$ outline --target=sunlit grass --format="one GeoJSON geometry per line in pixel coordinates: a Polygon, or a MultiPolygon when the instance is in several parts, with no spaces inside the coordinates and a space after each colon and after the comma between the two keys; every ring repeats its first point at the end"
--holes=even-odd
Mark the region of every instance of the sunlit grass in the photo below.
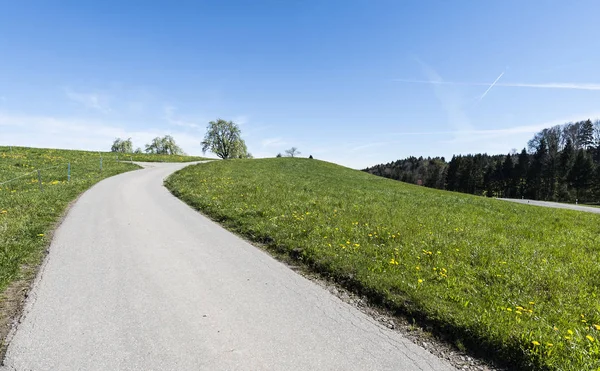
{"type": "Polygon", "coordinates": [[[0,291],[4,290],[11,281],[20,277],[22,266],[38,263],[41,252],[48,242],[49,234],[68,204],[82,192],[97,182],[112,175],[140,168],[135,164],[117,162],[114,156],[93,152],[13,147],[0,147],[0,183],[19,177],[18,179],[0,185],[0,291]],[[68,163],[71,163],[71,179],[68,181],[68,163]],[[100,159],[102,155],[102,170],[100,170],[100,159]],[[36,169],[41,169],[39,179],[36,169]],[[42,192],[39,183],[40,178],[42,182],[42,192]]]}
{"type": "Polygon", "coordinates": [[[474,351],[518,369],[594,370],[600,367],[600,301],[598,297],[600,281],[600,216],[582,212],[535,207],[409,185],[315,160],[282,158],[278,159],[221,161],[192,166],[179,171],[167,180],[167,185],[175,195],[241,234],[299,258],[315,269],[387,305],[436,328],[447,337],[465,345],[474,351]]]}

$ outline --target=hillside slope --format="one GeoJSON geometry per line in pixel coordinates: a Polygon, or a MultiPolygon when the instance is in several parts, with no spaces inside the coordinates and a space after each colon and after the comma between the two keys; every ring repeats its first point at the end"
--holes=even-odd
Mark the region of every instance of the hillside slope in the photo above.
{"type": "Polygon", "coordinates": [[[220,161],[192,166],[177,172],[165,184],[176,196],[242,234],[305,262],[311,267],[388,306],[436,327],[441,334],[465,345],[473,351],[515,368],[579,370],[600,368],[600,307],[597,296],[600,283],[600,267],[596,263],[600,257],[600,216],[585,213],[534,207],[404,184],[317,160],[282,158],[276,159],[220,161]]]}

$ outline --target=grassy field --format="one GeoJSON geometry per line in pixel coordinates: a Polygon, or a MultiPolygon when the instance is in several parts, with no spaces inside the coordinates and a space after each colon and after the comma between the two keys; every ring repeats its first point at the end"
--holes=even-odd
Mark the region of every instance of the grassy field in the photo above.
{"type": "MultiPolygon", "coordinates": [[[[140,168],[136,165],[117,161],[115,154],[94,152],[14,147],[0,147],[0,184],[0,204],[0,292],[4,291],[9,283],[20,276],[22,266],[34,264],[39,261],[40,255],[48,242],[48,235],[68,204],[82,192],[105,177],[140,168]],[[43,191],[41,191],[36,169],[42,169],[40,173],[43,191]],[[68,182],[68,163],[71,163],[71,180],[68,182]],[[102,156],[102,170],[100,170],[100,160],[102,156]]],[[[135,155],[134,161],[195,161],[197,157],[148,155],[135,155]]]]}
{"type": "Polygon", "coordinates": [[[436,333],[475,353],[497,361],[513,369],[600,370],[600,216],[588,213],[535,207],[415,186],[374,176],[317,160],[282,158],[276,159],[220,161],[185,168],[169,178],[165,184],[178,197],[234,230],[273,249],[301,260],[314,269],[357,291],[434,329],[436,333]]]}

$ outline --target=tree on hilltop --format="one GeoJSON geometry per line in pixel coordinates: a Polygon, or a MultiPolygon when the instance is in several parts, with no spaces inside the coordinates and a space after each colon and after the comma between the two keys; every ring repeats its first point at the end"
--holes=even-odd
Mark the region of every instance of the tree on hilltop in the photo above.
{"type": "Polygon", "coordinates": [[[158,137],[154,138],[150,144],[145,144],[145,152],[151,154],[181,155],[185,152],[177,145],[173,137],[169,135],[165,135],[164,137],[158,137]]]}
{"type": "Polygon", "coordinates": [[[120,139],[122,138],[118,138],[114,140],[114,141],[111,148],[111,152],[118,153],[132,153],[133,151],[133,147],[132,142],[130,137],[126,140],[120,139]]]}
{"type": "Polygon", "coordinates": [[[226,121],[222,119],[218,119],[215,121],[210,121],[208,125],[204,140],[201,142],[203,154],[207,151],[212,152],[222,159],[241,158],[252,158],[252,156],[247,150],[245,142],[241,137],[241,131],[238,125],[231,121],[226,121]]]}
{"type": "Polygon", "coordinates": [[[299,152],[297,148],[298,147],[293,147],[285,151],[285,153],[286,153],[288,157],[295,157],[301,154],[300,150],[299,152]]]}

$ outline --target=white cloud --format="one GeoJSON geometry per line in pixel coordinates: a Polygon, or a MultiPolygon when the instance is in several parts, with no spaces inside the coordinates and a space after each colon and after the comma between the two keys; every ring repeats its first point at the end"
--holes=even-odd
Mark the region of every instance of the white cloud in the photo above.
{"type": "Polygon", "coordinates": [[[177,110],[176,106],[168,105],[164,107],[164,118],[169,124],[182,127],[194,129],[198,129],[202,127],[201,125],[193,121],[187,120],[182,119],[176,115],[177,110]]]}
{"type": "Polygon", "coordinates": [[[73,101],[81,104],[87,108],[96,110],[105,113],[111,112],[109,105],[110,96],[100,93],[82,93],[76,92],[69,88],[65,88],[65,93],[67,97],[73,101]]]}
{"type": "Polygon", "coordinates": [[[279,138],[271,138],[263,139],[261,142],[262,147],[266,147],[270,148],[275,147],[280,147],[286,145],[286,142],[282,140],[282,138],[277,137],[279,138]]]}
{"type": "Polygon", "coordinates": [[[129,130],[124,124],[117,122],[108,123],[103,121],[74,118],[62,118],[43,116],[34,116],[10,114],[0,112],[0,126],[3,127],[0,139],[0,145],[10,145],[72,149],[105,151],[109,150],[113,140],[118,137],[123,138],[131,137],[135,147],[143,147],[155,137],[169,134],[173,136],[177,142],[189,155],[202,155],[200,143],[204,137],[199,134],[154,128],[150,128],[142,130],[129,130]]]}

